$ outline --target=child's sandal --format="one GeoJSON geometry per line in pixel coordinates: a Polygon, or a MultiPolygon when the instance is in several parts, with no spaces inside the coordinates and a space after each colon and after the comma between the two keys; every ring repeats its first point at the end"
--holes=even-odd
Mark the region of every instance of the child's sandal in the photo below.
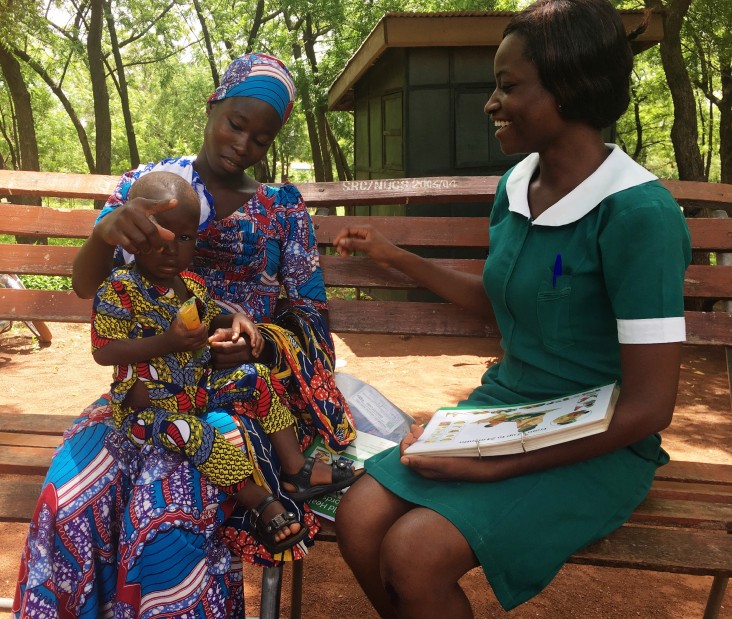
{"type": "Polygon", "coordinates": [[[283,487],[284,492],[295,501],[300,502],[308,501],[342,489],[349,486],[361,476],[355,472],[352,466],[352,462],[345,459],[341,459],[331,463],[332,477],[332,483],[326,484],[312,485],[310,481],[313,467],[315,463],[315,457],[308,457],[299,472],[293,474],[281,473],[280,480],[295,487],[295,490],[291,491],[283,487]]]}
{"type": "Polygon", "coordinates": [[[294,513],[287,511],[277,514],[265,523],[262,514],[269,505],[278,500],[271,494],[263,499],[256,507],[249,510],[249,520],[251,527],[250,533],[258,542],[262,544],[271,555],[281,553],[297,544],[307,536],[309,530],[307,526],[300,522],[294,513]],[[300,524],[301,530],[292,534],[280,541],[275,540],[275,536],[283,527],[300,524]]]}

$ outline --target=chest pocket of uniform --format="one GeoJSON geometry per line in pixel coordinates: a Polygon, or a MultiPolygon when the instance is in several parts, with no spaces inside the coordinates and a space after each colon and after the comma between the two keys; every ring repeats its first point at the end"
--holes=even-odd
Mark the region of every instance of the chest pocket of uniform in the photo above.
{"type": "Polygon", "coordinates": [[[560,350],[566,348],[574,344],[571,326],[570,308],[571,292],[571,276],[566,275],[561,277],[561,281],[556,288],[540,291],[537,298],[537,315],[543,343],[549,350],[560,350]]]}

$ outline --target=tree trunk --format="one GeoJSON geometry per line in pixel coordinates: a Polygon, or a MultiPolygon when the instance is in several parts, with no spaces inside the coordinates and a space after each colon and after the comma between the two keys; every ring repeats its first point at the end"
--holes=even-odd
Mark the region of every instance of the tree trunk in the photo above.
{"type": "Polygon", "coordinates": [[[690,77],[686,68],[682,52],[681,37],[682,24],[692,0],[669,0],[664,4],[663,0],[646,0],[646,6],[664,10],[664,40],[659,44],[662,63],[671,94],[674,108],[674,115],[671,136],[680,180],[705,181],[703,160],[698,144],[698,131],[695,100],[690,77]]]}
{"type": "Polygon", "coordinates": [[[265,4],[264,0],[257,0],[256,8],[252,20],[252,25],[245,41],[245,47],[239,40],[236,45],[230,39],[225,39],[223,43],[229,54],[232,60],[240,54],[243,46],[245,53],[250,53],[258,50],[255,50],[261,28],[264,24],[274,19],[283,12],[278,7],[271,13],[265,16],[264,14],[265,4]]]}
{"type": "Polygon", "coordinates": [[[277,141],[275,140],[272,144],[270,150],[271,156],[270,173],[268,182],[272,183],[276,182],[277,173],[278,165],[278,154],[277,141]]]}
{"type": "Polygon", "coordinates": [[[633,92],[632,94],[631,101],[633,107],[634,117],[634,123],[636,134],[636,142],[634,150],[631,156],[633,160],[639,162],[643,149],[643,128],[640,115],[640,103],[637,97],[637,93],[633,92]]]}
{"type": "MultiPolygon", "coordinates": [[[[9,132],[8,123],[0,108],[0,131],[7,145],[9,153],[10,164],[9,169],[20,169],[20,163],[16,148],[15,147],[15,141],[9,132]]],[[[12,117],[9,123],[13,122],[12,117]]]]}
{"type": "Polygon", "coordinates": [[[96,174],[111,174],[111,120],[102,46],[104,15],[104,0],[91,0],[90,4],[91,10],[87,43],[87,50],[91,84],[94,103],[95,131],[96,174]]]}
{"type": "Polygon", "coordinates": [[[62,104],[68,115],[77,133],[90,174],[95,174],[96,169],[94,158],[89,142],[88,136],[84,127],[70,102],[61,88],[38,62],[34,60],[25,52],[17,48],[13,48],[13,53],[22,60],[43,79],[62,104]]]}
{"type": "Polygon", "coordinates": [[[325,182],[333,182],[333,165],[328,144],[329,143],[328,136],[327,122],[324,108],[319,105],[316,114],[319,142],[322,150],[322,154],[324,178],[325,182]]]}
{"type": "Polygon", "coordinates": [[[353,180],[353,175],[346,159],[345,155],[332,130],[326,115],[326,126],[328,141],[330,149],[333,154],[336,166],[337,174],[340,181],[353,180]]]}
{"type": "Polygon", "coordinates": [[[20,169],[25,170],[36,171],[40,170],[38,148],[30,95],[22,75],[19,62],[9,50],[0,44],[0,65],[6,81],[13,104],[18,133],[18,147],[20,162],[20,169]]]}
{"type": "Polygon", "coordinates": [[[114,20],[112,12],[111,1],[105,2],[105,11],[107,26],[109,32],[113,55],[114,56],[117,76],[117,86],[125,124],[125,128],[129,152],[130,164],[130,168],[137,168],[140,163],[140,159],[133,122],[130,110],[128,91],[123,61],[120,52],[114,20]]]}
{"type": "MultiPolygon", "coordinates": [[[[318,141],[321,150],[322,164],[323,180],[329,182],[333,182],[333,166],[330,153],[328,146],[327,123],[325,114],[326,106],[318,101],[315,105],[314,112],[317,125],[318,136],[318,141]]],[[[305,15],[304,26],[304,36],[303,38],[304,50],[309,63],[314,87],[319,88],[320,84],[319,73],[316,54],[314,49],[317,37],[313,31],[311,15],[305,15]]]]}
{"type": "MultiPolygon", "coordinates": [[[[681,33],[682,25],[691,4],[691,0],[667,0],[664,6],[663,0],[646,0],[646,6],[663,9],[664,31],[664,38],[660,45],[660,54],[674,109],[671,137],[680,180],[707,181],[704,172],[704,163],[698,143],[699,139],[695,100],[690,77],[686,68],[682,52],[681,33]]],[[[694,251],[692,255],[692,264],[709,264],[709,253],[694,251]]],[[[686,300],[685,305],[688,310],[706,310],[703,300],[686,300]]],[[[701,214],[701,209],[685,208],[684,212],[686,217],[693,217],[701,214]]]]}
{"type": "Polygon", "coordinates": [[[305,112],[307,126],[313,161],[315,180],[317,182],[323,182],[325,179],[324,163],[322,157],[322,151],[320,146],[316,119],[312,109],[306,109],[305,112]]]}
{"type": "MultiPolygon", "coordinates": [[[[324,166],[318,133],[317,121],[313,112],[313,106],[310,93],[309,85],[305,81],[301,87],[301,92],[300,94],[306,120],[306,124],[310,143],[314,169],[315,181],[320,182],[325,180],[324,166]]],[[[293,51],[293,56],[296,61],[300,60],[302,56],[302,49],[299,44],[295,43],[292,45],[293,51]]]]}
{"type": "MultiPolygon", "coordinates": [[[[0,68],[5,78],[13,105],[15,121],[17,128],[20,170],[40,171],[38,147],[36,136],[30,95],[22,75],[19,62],[11,52],[0,44],[0,68]]],[[[13,198],[13,202],[20,204],[33,205],[41,205],[41,199],[37,197],[18,196],[13,198]]],[[[47,238],[16,236],[16,242],[29,244],[36,242],[40,244],[47,244],[47,238]]]]}
{"type": "Polygon", "coordinates": [[[260,183],[266,183],[270,182],[269,179],[270,176],[268,162],[265,156],[265,158],[254,164],[254,178],[260,183]]]}
{"type": "MultiPolygon", "coordinates": [[[[714,126],[715,128],[714,117],[715,109],[712,101],[708,101],[708,115],[709,119],[708,126],[705,130],[706,138],[708,143],[704,165],[705,177],[709,179],[713,156],[714,136],[714,126]]],[[[699,103],[700,111],[700,117],[703,117],[701,111],[702,102],[699,103]]]]}
{"type": "Polygon", "coordinates": [[[253,47],[257,39],[262,23],[264,12],[264,0],[258,0],[257,2],[254,16],[252,26],[249,32],[245,52],[250,53],[254,51],[253,47]]]}
{"type": "Polygon", "coordinates": [[[727,66],[722,68],[721,72],[722,95],[718,103],[718,107],[720,114],[719,122],[721,178],[719,179],[724,183],[732,183],[732,64],[728,59],[727,66]]]}
{"type": "Polygon", "coordinates": [[[207,52],[207,57],[211,72],[215,88],[217,88],[220,84],[220,78],[216,64],[210,37],[205,18],[203,14],[199,0],[193,0],[194,7],[199,21],[207,52]]]}

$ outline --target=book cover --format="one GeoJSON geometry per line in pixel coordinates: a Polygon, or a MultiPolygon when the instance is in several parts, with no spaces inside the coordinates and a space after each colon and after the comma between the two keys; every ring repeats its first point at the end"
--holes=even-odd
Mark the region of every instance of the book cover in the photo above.
{"type": "Polygon", "coordinates": [[[609,426],[618,392],[616,382],[551,400],[514,406],[494,407],[452,407],[439,409],[428,423],[423,434],[405,453],[441,456],[464,456],[468,457],[502,455],[527,451],[572,440],[604,431],[609,426]]]}
{"type": "MultiPolygon", "coordinates": [[[[362,468],[365,460],[378,453],[397,444],[390,440],[359,431],[355,440],[340,454],[334,454],[325,447],[322,437],[318,436],[314,442],[304,452],[305,457],[315,456],[316,460],[329,464],[343,458],[353,461],[354,469],[362,468]]],[[[348,488],[341,491],[336,492],[308,501],[309,508],[316,514],[330,520],[335,520],[335,512],[342,495],[348,488]]]]}

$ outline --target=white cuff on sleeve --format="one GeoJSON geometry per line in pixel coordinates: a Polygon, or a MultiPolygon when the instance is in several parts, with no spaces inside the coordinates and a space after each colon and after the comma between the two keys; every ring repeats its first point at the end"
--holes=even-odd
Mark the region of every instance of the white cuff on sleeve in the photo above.
{"type": "Polygon", "coordinates": [[[681,317],[658,318],[626,320],[622,319],[617,319],[618,338],[620,344],[644,344],[682,342],[686,340],[685,319],[681,317]]]}

